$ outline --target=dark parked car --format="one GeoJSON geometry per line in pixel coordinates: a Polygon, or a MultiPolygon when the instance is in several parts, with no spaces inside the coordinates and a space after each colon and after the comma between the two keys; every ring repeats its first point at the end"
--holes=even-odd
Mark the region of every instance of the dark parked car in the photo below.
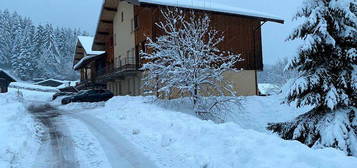
{"type": "Polygon", "coordinates": [[[52,97],[52,100],[54,100],[58,98],[59,97],[65,96],[69,97],[67,96],[72,96],[76,94],[76,92],[59,92],[55,93],[52,97]]]}
{"type": "Polygon", "coordinates": [[[84,90],[86,91],[81,91],[74,95],[69,97],[62,99],[62,104],[68,104],[72,102],[97,102],[106,101],[110,99],[114,96],[113,93],[108,90],[84,90]]]}

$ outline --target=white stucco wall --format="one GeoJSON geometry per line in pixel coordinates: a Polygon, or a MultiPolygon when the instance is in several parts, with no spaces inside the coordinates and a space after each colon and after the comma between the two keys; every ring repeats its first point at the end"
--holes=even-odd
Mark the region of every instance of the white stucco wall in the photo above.
{"type": "Polygon", "coordinates": [[[132,20],[134,17],[134,6],[124,1],[120,1],[118,7],[118,11],[115,16],[114,21],[113,30],[114,30],[113,34],[114,46],[114,58],[115,64],[114,62],[115,67],[118,67],[118,60],[120,56],[122,60],[127,57],[127,53],[130,49],[130,53],[135,47],[135,34],[132,30],[131,25],[132,20]],[[123,23],[122,20],[122,12],[123,14],[123,23]]]}

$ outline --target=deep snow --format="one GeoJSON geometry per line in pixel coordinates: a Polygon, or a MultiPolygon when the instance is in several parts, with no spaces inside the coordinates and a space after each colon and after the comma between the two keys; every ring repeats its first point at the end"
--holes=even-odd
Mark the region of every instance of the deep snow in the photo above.
{"type": "MultiPolygon", "coordinates": [[[[121,133],[121,135],[136,146],[141,152],[152,160],[160,167],[172,167],[177,168],[188,167],[209,167],[230,168],[237,167],[248,168],[255,167],[274,168],[278,167],[311,168],[350,168],[357,164],[357,159],[352,157],[346,157],[343,152],[332,149],[315,150],[295,141],[285,141],[276,136],[261,130],[264,124],[278,116],[284,115],[282,109],[287,109],[284,106],[264,121],[257,122],[250,127],[249,124],[245,124],[246,129],[232,122],[218,125],[210,121],[202,121],[190,115],[167,109],[161,107],[150,103],[150,98],[146,97],[128,97],[115,97],[103,105],[98,105],[95,109],[86,111],[86,115],[92,115],[106,122],[121,133]],[[258,133],[255,129],[262,131],[258,133]]],[[[61,107],[66,111],[87,109],[90,105],[92,109],[94,104],[78,103],[61,107]]],[[[257,102],[270,104],[273,108],[276,102],[281,101],[266,101],[267,98],[274,99],[274,97],[266,97],[263,99],[253,97],[257,102]]],[[[286,117],[275,118],[278,120],[283,120],[292,118],[296,115],[291,114],[286,117]]],[[[267,114],[262,115],[265,112],[260,112],[257,116],[269,115],[267,114]]],[[[259,108],[267,113],[269,109],[259,108]]],[[[252,101],[248,97],[247,102],[252,101]]],[[[247,116],[255,114],[245,114],[247,116]]],[[[238,117],[236,121],[242,119],[238,117]]],[[[290,113],[285,110],[284,113],[290,113]]]]}
{"type": "MultiPolygon", "coordinates": [[[[120,143],[122,138],[129,143],[130,149],[135,149],[133,153],[138,153],[152,162],[158,167],[167,168],[196,168],[200,167],[215,168],[271,168],[284,168],[288,167],[297,168],[350,168],[357,165],[357,158],[345,156],[343,152],[333,149],[311,149],[296,141],[285,141],[265,130],[266,123],[271,122],[285,121],[293,118],[306,111],[302,109],[297,112],[295,108],[280,104],[281,100],[280,95],[265,97],[247,97],[244,101],[245,109],[236,109],[237,113],[231,119],[234,123],[216,124],[210,121],[202,121],[191,115],[180,112],[181,107],[164,106],[152,103],[150,97],[133,97],[127,96],[114,98],[105,103],[76,103],[64,106],[58,106],[59,101],[50,103],[69,115],[64,115],[63,119],[68,127],[73,139],[77,157],[82,168],[109,168],[112,164],[111,159],[107,157],[112,151],[107,149],[112,146],[113,150],[117,150],[112,142],[106,147],[97,137],[108,138],[108,132],[114,132],[109,138],[120,143]],[[99,120],[115,131],[103,130],[103,134],[94,134],[86,122],[79,119],[85,117],[99,120]]],[[[29,167],[35,160],[40,144],[37,140],[35,132],[40,130],[29,114],[25,112],[25,106],[16,97],[16,89],[10,89],[10,93],[0,95],[0,111],[4,114],[0,115],[0,137],[7,137],[0,139],[0,167],[8,168],[11,164],[21,168],[29,167]]],[[[52,93],[29,91],[22,90],[24,101],[49,101],[52,93]]],[[[96,127],[99,125],[89,119],[89,123],[96,127]]]]}

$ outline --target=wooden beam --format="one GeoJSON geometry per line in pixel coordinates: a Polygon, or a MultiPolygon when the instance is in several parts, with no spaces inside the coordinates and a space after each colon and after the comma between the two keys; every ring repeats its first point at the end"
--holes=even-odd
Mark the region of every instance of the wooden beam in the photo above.
{"type": "Polygon", "coordinates": [[[108,24],[113,24],[113,21],[105,20],[100,20],[100,22],[108,24]]]}
{"type": "Polygon", "coordinates": [[[93,44],[98,45],[104,46],[106,44],[103,42],[96,42],[93,44]]]}
{"type": "Polygon", "coordinates": [[[107,32],[97,32],[98,35],[109,35],[111,33],[107,32]]]}
{"type": "Polygon", "coordinates": [[[140,2],[137,0],[122,0],[120,1],[125,1],[132,4],[136,5],[140,5],[140,2]]]}
{"type": "Polygon", "coordinates": [[[104,7],[103,9],[107,11],[116,12],[117,12],[117,9],[116,8],[104,7]]]}

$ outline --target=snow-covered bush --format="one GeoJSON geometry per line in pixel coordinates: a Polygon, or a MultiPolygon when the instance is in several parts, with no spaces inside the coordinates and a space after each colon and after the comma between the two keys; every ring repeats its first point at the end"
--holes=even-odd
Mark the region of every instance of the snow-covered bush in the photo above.
{"type": "Polygon", "coordinates": [[[149,60],[144,64],[142,69],[147,72],[144,81],[144,86],[151,93],[155,90],[161,98],[168,98],[189,97],[192,102],[194,110],[199,116],[206,116],[215,107],[222,103],[230,101],[236,98],[229,98],[229,100],[221,100],[212,102],[214,98],[211,96],[235,96],[236,93],[229,81],[224,79],[223,73],[227,71],[235,71],[234,66],[237,62],[242,60],[239,55],[231,53],[227,51],[222,51],[218,48],[224,37],[221,32],[212,29],[210,25],[211,21],[207,14],[200,14],[193,12],[185,12],[176,8],[170,8],[161,11],[164,21],[155,24],[164,34],[156,39],[148,38],[148,44],[145,45],[149,48],[147,53],[141,52],[144,59],[149,60]],[[209,101],[207,97],[212,97],[209,101]]]}
{"type": "Polygon", "coordinates": [[[298,12],[295,18],[301,18],[305,21],[294,31],[290,37],[291,40],[298,39],[302,39],[306,42],[300,49],[298,56],[292,59],[288,68],[299,71],[299,76],[291,83],[289,92],[287,92],[286,101],[288,103],[296,102],[297,107],[308,105],[314,106],[314,109],[291,122],[274,124],[270,124],[268,128],[276,132],[284,138],[297,140],[310,146],[319,147],[334,147],[344,151],[346,154],[357,156],[356,133],[357,135],[356,121],[357,91],[356,87],[357,59],[357,4],[356,0],[305,0],[303,9],[298,12]]]}

